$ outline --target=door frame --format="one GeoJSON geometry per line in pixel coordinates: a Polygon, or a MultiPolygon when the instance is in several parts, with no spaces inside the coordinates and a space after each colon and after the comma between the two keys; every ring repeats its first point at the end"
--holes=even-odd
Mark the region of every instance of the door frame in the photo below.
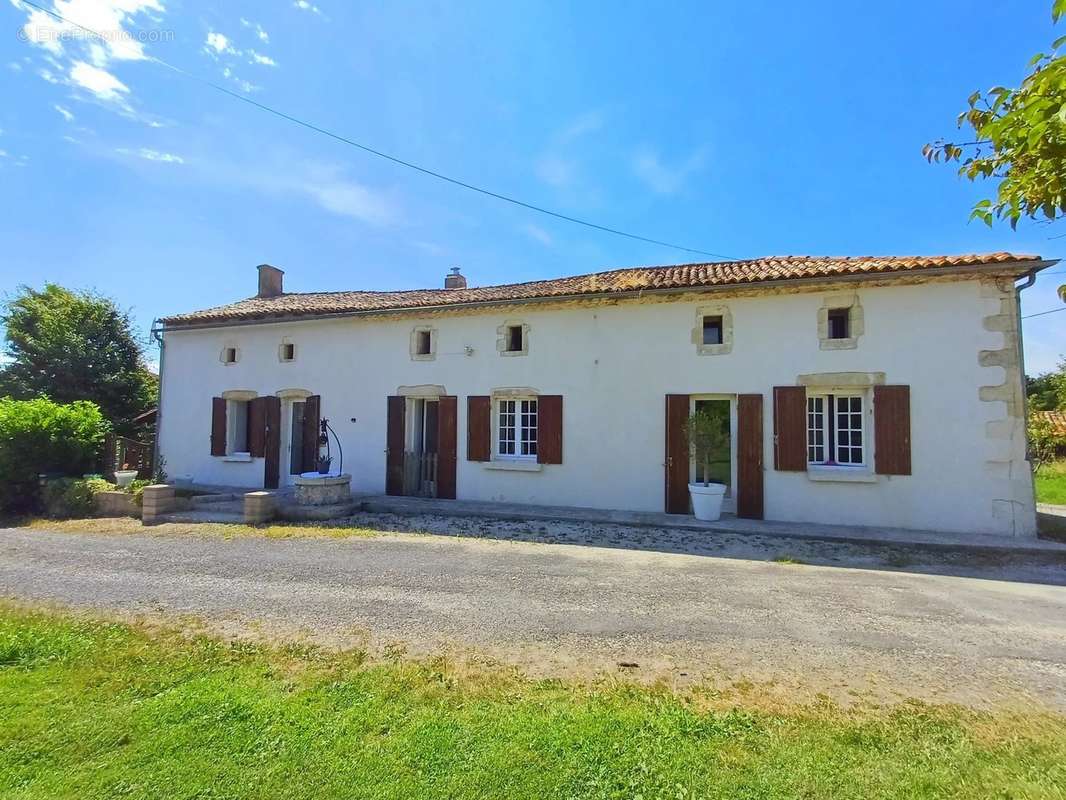
{"type": "Polygon", "coordinates": [[[279,443],[280,481],[280,488],[294,487],[296,475],[291,475],[292,419],[292,405],[296,402],[304,402],[312,395],[311,391],[300,389],[287,389],[278,391],[276,395],[280,401],[280,439],[279,443]]]}
{"type": "MultiPolygon", "coordinates": [[[[735,514],[738,482],[737,435],[738,416],[737,407],[737,393],[718,393],[697,393],[689,395],[689,414],[694,413],[697,401],[710,400],[723,400],[729,402],[730,446],[730,481],[728,493],[723,497],[722,512],[735,514]]],[[[696,473],[696,461],[694,456],[690,455],[689,478],[690,483],[695,481],[696,473]]]]}

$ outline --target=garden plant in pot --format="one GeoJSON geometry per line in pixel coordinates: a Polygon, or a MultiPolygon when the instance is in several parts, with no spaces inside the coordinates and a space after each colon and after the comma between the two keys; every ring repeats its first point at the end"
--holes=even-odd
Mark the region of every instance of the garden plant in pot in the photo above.
{"type": "Polygon", "coordinates": [[[695,517],[700,520],[714,521],[719,519],[726,485],[709,480],[712,458],[720,450],[729,446],[728,422],[723,414],[705,410],[700,410],[690,415],[685,424],[684,431],[689,448],[697,463],[702,465],[703,483],[689,483],[689,489],[695,517]]]}

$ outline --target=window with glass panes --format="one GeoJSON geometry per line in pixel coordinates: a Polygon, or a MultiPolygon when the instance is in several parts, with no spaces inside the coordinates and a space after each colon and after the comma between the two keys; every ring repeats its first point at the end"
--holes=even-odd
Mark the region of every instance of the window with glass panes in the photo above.
{"type": "Polygon", "coordinates": [[[859,395],[847,395],[827,394],[823,395],[809,395],[807,399],[807,428],[808,462],[812,464],[854,466],[864,465],[864,420],[863,397],[859,395]]]}
{"type": "Polygon", "coordinates": [[[535,458],[537,454],[537,399],[502,399],[498,401],[497,455],[504,458],[535,458]]]}

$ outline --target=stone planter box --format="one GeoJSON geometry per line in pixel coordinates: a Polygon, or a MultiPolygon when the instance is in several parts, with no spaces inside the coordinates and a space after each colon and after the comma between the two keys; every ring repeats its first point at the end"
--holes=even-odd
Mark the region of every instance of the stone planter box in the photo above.
{"type": "Polygon", "coordinates": [[[111,491],[95,493],[94,499],[96,515],[104,517],[117,517],[122,516],[141,517],[141,509],[135,503],[132,495],[126,492],[111,491]]]}
{"type": "Polygon", "coordinates": [[[306,473],[295,478],[295,493],[297,506],[316,506],[337,505],[347,503],[351,500],[351,475],[347,474],[335,475],[317,475],[306,473]]]}

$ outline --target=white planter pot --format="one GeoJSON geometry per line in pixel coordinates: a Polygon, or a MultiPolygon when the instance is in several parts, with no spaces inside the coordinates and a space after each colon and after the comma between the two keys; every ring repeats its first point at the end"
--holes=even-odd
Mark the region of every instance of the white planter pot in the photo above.
{"type": "Polygon", "coordinates": [[[711,483],[705,486],[701,483],[688,485],[695,517],[700,520],[707,521],[715,521],[719,519],[724,495],[726,488],[725,484],[711,483]]]}
{"type": "Polygon", "coordinates": [[[122,488],[128,487],[132,481],[138,476],[138,470],[115,470],[115,480],[117,485],[122,488]]]}

